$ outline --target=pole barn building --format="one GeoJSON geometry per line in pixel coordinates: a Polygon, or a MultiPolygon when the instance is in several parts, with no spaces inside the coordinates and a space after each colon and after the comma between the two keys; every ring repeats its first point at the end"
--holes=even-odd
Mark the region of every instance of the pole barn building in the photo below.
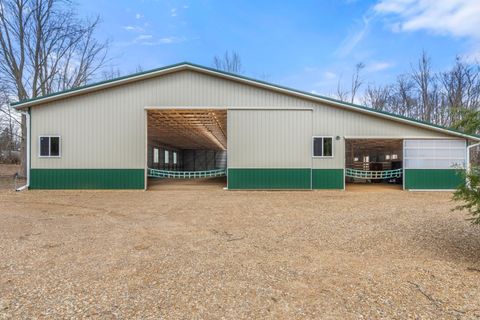
{"type": "Polygon", "coordinates": [[[452,189],[463,182],[459,171],[464,170],[468,163],[468,146],[480,140],[480,138],[433,125],[351,104],[188,63],[182,63],[162,68],[90,85],[17,103],[16,108],[27,115],[28,188],[33,189],[147,189],[150,181],[213,177],[226,175],[225,185],[230,189],[344,189],[346,183],[372,182],[397,183],[399,188],[413,190],[452,189]]]}

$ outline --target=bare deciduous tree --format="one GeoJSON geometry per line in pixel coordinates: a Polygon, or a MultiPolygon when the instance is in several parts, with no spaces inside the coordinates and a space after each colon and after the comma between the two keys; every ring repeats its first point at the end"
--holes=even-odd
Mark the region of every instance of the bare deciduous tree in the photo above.
{"type": "Polygon", "coordinates": [[[363,82],[360,76],[361,71],[365,68],[365,64],[361,62],[355,65],[355,69],[353,75],[352,74],[351,91],[351,103],[354,103],[357,92],[363,83],[363,82]]]}
{"type": "MultiPolygon", "coordinates": [[[[0,76],[3,80],[9,98],[14,97],[18,100],[22,100],[48,94],[52,92],[75,87],[86,84],[105,63],[107,43],[97,41],[94,34],[99,22],[99,18],[89,21],[79,19],[73,8],[73,3],[68,0],[3,0],[0,4],[0,76]]],[[[22,138],[22,159],[25,160],[25,120],[22,116],[21,126],[22,138]]],[[[26,173],[24,164],[21,174],[26,173]]]]}
{"type": "Polygon", "coordinates": [[[455,64],[450,71],[442,72],[439,76],[441,84],[443,88],[444,96],[446,107],[450,111],[449,116],[450,116],[449,121],[454,124],[457,121],[461,121],[462,116],[466,114],[462,109],[475,110],[480,107],[480,71],[478,65],[470,65],[463,62],[457,56],[455,64]]]}
{"type": "Polygon", "coordinates": [[[363,98],[364,104],[367,105],[376,110],[383,110],[387,107],[390,102],[392,91],[391,86],[380,86],[376,87],[370,84],[365,91],[365,94],[363,98]]]}
{"type": "Polygon", "coordinates": [[[350,87],[350,92],[342,86],[342,77],[340,76],[337,83],[337,87],[335,97],[339,100],[344,101],[348,101],[352,103],[355,103],[355,98],[359,90],[363,83],[361,76],[361,72],[365,67],[365,63],[360,62],[355,65],[352,75],[350,87]]]}
{"type": "Polygon", "coordinates": [[[434,98],[433,93],[431,92],[433,84],[433,77],[431,74],[431,62],[428,56],[424,50],[419,60],[416,68],[412,67],[412,78],[416,85],[419,93],[420,101],[420,118],[425,121],[430,122],[432,117],[433,109],[433,103],[432,99],[434,98]]]}
{"type": "Polygon", "coordinates": [[[456,128],[471,133],[479,133],[480,85],[480,67],[478,63],[465,62],[457,57],[451,69],[441,72],[432,72],[431,64],[427,54],[423,52],[416,67],[412,67],[412,72],[398,76],[395,84],[376,87],[369,86],[365,91],[364,100],[365,104],[378,110],[382,105],[382,110],[401,115],[445,126],[456,128]]]}
{"type": "Polygon", "coordinates": [[[347,101],[349,96],[349,92],[342,86],[342,76],[340,76],[337,83],[336,93],[335,98],[341,101],[347,101]]]}
{"type": "Polygon", "coordinates": [[[13,157],[13,152],[17,150],[19,142],[21,137],[18,133],[20,126],[20,121],[17,114],[8,102],[8,97],[5,90],[0,85],[0,161],[6,161],[11,163],[17,160],[17,156],[13,157]]]}
{"type": "Polygon", "coordinates": [[[233,51],[234,52],[230,53],[226,50],[223,56],[214,56],[213,61],[213,67],[218,70],[224,71],[226,72],[239,74],[243,73],[243,70],[240,56],[237,52],[233,51]]]}
{"type": "Polygon", "coordinates": [[[102,79],[105,80],[110,80],[121,77],[121,73],[120,69],[111,67],[110,69],[103,70],[101,74],[102,79]]]}

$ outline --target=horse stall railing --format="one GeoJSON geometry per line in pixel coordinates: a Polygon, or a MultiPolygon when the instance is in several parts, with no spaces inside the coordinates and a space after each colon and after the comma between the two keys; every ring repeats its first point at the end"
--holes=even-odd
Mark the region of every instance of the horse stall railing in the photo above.
{"type": "Polygon", "coordinates": [[[181,171],[163,170],[148,168],[147,171],[147,176],[153,178],[160,178],[183,179],[195,179],[202,178],[221,177],[226,176],[226,169],[218,169],[199,171],[181,171]]]}

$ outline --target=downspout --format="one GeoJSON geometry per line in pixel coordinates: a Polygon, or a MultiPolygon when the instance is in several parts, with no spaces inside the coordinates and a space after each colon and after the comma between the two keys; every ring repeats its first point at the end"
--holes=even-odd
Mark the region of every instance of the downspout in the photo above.
{"type": "Polygon", "coordinates": [[[16,189],[16,191],[21,191],[27,189],[28,189],[30,182],[30,113],[28,112],[22,111],[21,114],[26,116],[26,135],[25,133],[26,140],[25,142],[26,146],[26,184],[16,189]]]}
{"type": "MultiPolygon", "coordinates": [[[[480,141],[479,143],[473,144],[469,146],[467,146],[467,150],[466,161],[467,161],[466,166],[466,171],[467,175],[470,173],[471,169],[470,158],[470,150],[475,147],[480,146],[480,141]]],[[[467,180],[466,183],[469,188],[470,184],[470,183],[467,176],[467,180]]]]}

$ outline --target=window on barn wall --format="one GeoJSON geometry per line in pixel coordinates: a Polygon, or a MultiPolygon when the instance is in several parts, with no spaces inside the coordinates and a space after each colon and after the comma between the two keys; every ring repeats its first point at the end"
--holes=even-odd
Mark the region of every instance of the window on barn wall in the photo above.
{"type": "Polygon", "coordinates": [[[167,164],[169,164],[169,151],[167,150],[165,150],[165,154],[164,152],[165,158],[164,163],[167,164]]]}
{"type": "Polygon", "coordinates": [[[153,151],[153,163],[159,163],[159,150],[158,148],[154,148],[153,151]]]}
{"type": "Polygon", "coordinates": [[[465,167],[466,159],[466,146],[465,141],[461,140],[405,140],[404,160],[406,169],[451,169],[459,167],[465,167]]]}
{"type": "Polygon", "coordinates": [[[177,164],[177,152],[173,152],[173,164],[177,164]]]}
{"type": "Polygon", "coordinates": [[[60,137],[58,136],[40,136],[39,141],[40,146],[39,150],[40,150],[39,156],[42,157],[60,157],[60,137]]]}
{"type": "Polygon", "coordinates": [[[331,137],[313,137],[313,156],[316,157],[333,157],[333,138],[331,137]]]}

